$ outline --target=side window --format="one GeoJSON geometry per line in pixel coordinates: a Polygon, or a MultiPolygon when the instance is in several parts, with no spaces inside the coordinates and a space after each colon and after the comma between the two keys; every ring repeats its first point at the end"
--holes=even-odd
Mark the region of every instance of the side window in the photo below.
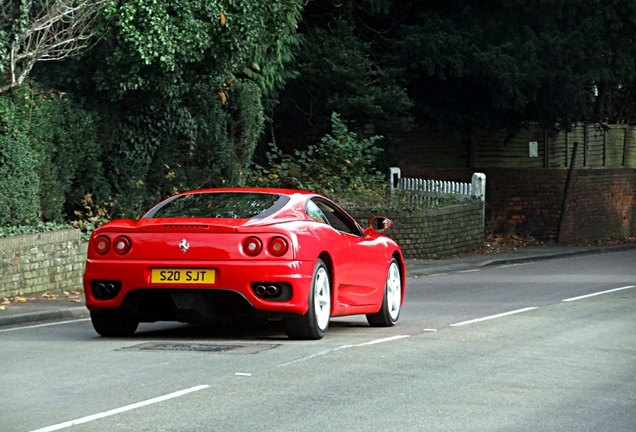
{"type": "Polygon", "coordinates": [[[306,209],[307,215],[312,219],[316,221],[324,223],[329,224],[328,220],[318,206],[311,200],[307,201],[306,209]]]}
{"type": "Polygon", "coordinates": [[[329,202],[316,198],[309,201],[314,203],[324,216],[328,222],[334,229],[353,235],[362,236],[362,231],[357,223],[336,206],[329,202]]]}

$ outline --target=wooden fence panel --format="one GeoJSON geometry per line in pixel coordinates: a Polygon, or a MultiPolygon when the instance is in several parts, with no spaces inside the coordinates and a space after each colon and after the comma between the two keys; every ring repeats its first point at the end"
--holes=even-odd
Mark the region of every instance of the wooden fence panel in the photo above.
{"type": "Polygon", "coordinates": [[[606,159],[605,168],[621,168],[623,164],[625,141],[627,130],[626,126],[622,125],[611,125],[606,132],[606,159]]]}
{"type": "Polygon", "coordinates": [[[584,167],[584,143],[586,138],[585,127],[582,125],[576,125],[571,132],[568,133],[567,163],[566,167],[570,167],[571,163],[574,144],[576,142],[578,143],[578,147],[575,166],[576,168],[580,168],[584,167]]]}
{"type": "Polygon", "coordinates": [[[543,129],[537,128],[531,128],[528,130],[521,130],[513,137],[506,141],[507,137],[506,132],[488,132],[476,133],[473,138],[474,142],[477,143],[474,166],[495,167],[543,168],[544,163],[543,129]],[[538,143],[538,152],[537,157],[530,157],[529,152],[529,143],[533,141],[538,143]]]}
{"type": "Polygon", "coordinates": [[[570,156],[568,153],[568,142],[569,136],[565,133],[560,133],[549,137],[549,168],[566,168],[569,163],[570,156]]]}
{"type": "Polygon", "coordinates": [[[628,126],[625,131],[625,142],[624,149],[625,147],[624,156],[624,166],[628,167],[632,167],[636,168],[636,126],[628,126]]]}
{"type": "Polygon", "coordinates": [[[391,153],[402,156],[395,162],[402,167],[416,169],[429,167],[442,168],[542,168],[565,169],[570,167],[574,143],[578,141],[576,168],[606,169],[617,168],[636,168],[636,126],[626,125],[593,125],[575,124],[570,132],[561,131],[555,134],[550,134],[538,124],[531,124],[517,132],[515,136],[509,137],[505,131],[476,131],[471,135],[472,149],[469,148],[468,140],[463,140],[459,134],[446,127],[436,127],[432,124],[421,124],[411,133],[406,135],[401,142],[391,149],[391,153]],[[534,158],[528,153],[531,142],[537,142],[537,154],[534,158]]]}
{"type": "Polygon", "coordinates": [[[588,125],[586,131],[587,145],[584,154],[584,163],[586,167],[604,167],[605,159],[605,147],[604,134],[603,130],[592,125],[588,125]]]}
{"type": "Polygon", "coordinates": [[[396,162],[401,166],[408,166],[412,162],[421,167],[435,167],[439,168],[460,166],[465,167],[470,167],[470,158],[467,140],[463,140],[458,132],[449,127],[437,126],[433,123],[423,122],[416,125],[412,131],[404,134],[400,137],[400,142],[389,149],[391,153],[401,158],[396,162]]]}

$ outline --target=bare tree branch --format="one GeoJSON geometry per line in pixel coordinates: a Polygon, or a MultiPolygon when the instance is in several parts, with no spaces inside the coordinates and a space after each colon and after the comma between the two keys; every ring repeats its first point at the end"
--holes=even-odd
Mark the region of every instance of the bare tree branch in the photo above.
{"type": "MultiPolygon", "coordinates": [[[[26,28],[22,31],[15,31],[7,51],[10,80],[8,84],[0,87],[0,93],[10,91],[20,86],[24,81],[36,63],[44,61],[58,61],[80,53],[89,48],[96,35],[94,27],[95,20],[104,9],[110,0],[42,0],[37,8],[31,2],[26,6],[27,22],[26,28]]],[[[8,6],[9,2],[4,2],[0,10],[0,23],[5,23],[13,19],[11,14],[16,12],[8,6]]]]}

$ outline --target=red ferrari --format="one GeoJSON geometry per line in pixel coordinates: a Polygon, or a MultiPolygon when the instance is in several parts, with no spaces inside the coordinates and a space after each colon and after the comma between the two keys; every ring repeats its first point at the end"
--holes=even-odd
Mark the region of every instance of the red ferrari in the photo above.
{"type": "Polygon", "coordinates": [[[391,226],[391,220],[380,216],[373,218],[366,229],[337,205],[323,196],[306,191],[282,189],[244,188],[194,190],[173,196],[157,204],[138,220],[125,219],[113,220],[94,231],[90,239],[83,282],[87,307],[95,330],[102,336],[129,336],[135,332],[140,322],[172,321],[202,323],[247,319],[255,316],[267,319],[282,319],[284,331],[291,339],[321,339],[328,330],[330,317],[365,313],[370,326],[392,326],[397,322],[404,297],[405,267],[401,249],[392,239],[380,233],[391,226]]]}

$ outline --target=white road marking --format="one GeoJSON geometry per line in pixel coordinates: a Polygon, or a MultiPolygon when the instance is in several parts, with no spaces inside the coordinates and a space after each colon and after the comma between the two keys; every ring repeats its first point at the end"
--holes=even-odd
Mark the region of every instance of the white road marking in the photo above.
{"type": "Polygon", "coordinates": [[[451,324],[450,327],[456,327],[479,322],[498,318],[508,316],[525,312],[533,310],[538,309],[538,307],[530,307],[508,312],[498,314],[484,317],[467,321],[451,324]]]}
{"type": "Polygon", "coordinates": [[[530,262],[524,262],[522,263],[516,263],[501,265],[497,266],[497,268],[506,268],[511,267],[522,266],[527,265],[532,263],[530,262]]]}
{"type": "Polygon", "coordinates": [[[251,373],[237,372],[236,371],[235,376],[239,376],[250,377],[253,375],[251,373]]]}
{"type": "Polygon", "coordinates": [[[599,292],[589,294],[581,296],[565,299],[561,301],[565,302],[568,302],[575,301],[601,295],[629,289],[636,288],[636,286],[626,286],[622,287],[599,292]]]}
{"type": "Polygon", "coordinates": [[[205,389],[211,387],[208,385],[200,385],[191,388],[179,391],[162,396],[107,411],[58,424],[35,430],[30,432],[47,432],[54,431],[85,423],[124,412],[139,408],[185,395],[186,394],[205,389]]]}
{"type": "Polygon", "coordinates": [[[45,327],[79,322],[90,321],[90,318],[85,318],[81,319],[61,321],[34,325],[16,327],[5,329],[0,329],[0,333],[22,330],[45,327]]]}
{"type": "Polygon", "coordinates": [[[343,350],[348,349],[372,345],[393,341],[409,337],[409,335],[398,335],[394,336],[370,341],[358,344],[344,345],[339,347],[318,352],[310,355],[286,362],[277,365],[282,367],[291,365],[307,361],[343,350]]]}
{"type": "Polygon", "coordinates": [[[464,270],[458,272],[460,273],[465,273],[478,272],[481,270],[479,269],[472,269],[468,270],[464,270]]]}

